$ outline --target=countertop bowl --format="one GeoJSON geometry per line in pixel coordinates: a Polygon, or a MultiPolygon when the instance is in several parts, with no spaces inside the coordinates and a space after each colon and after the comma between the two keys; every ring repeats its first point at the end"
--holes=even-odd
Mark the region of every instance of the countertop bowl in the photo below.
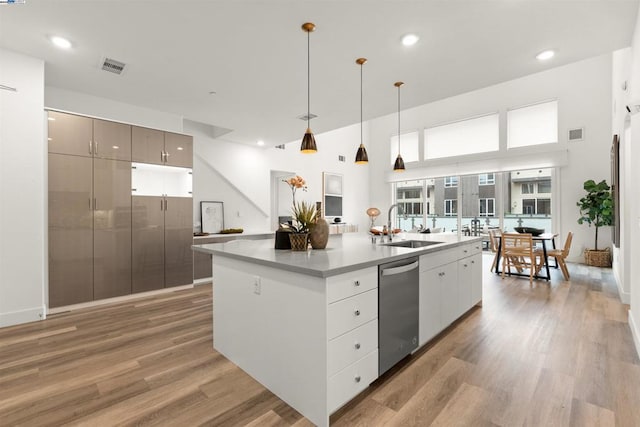
{"type": "Polygon", "coordinates": [[[535,228],[531,227],[514,227],[514,230],[518,232],[519,233],[524,233],[531,234],[534,236],[538,236],[544,233],[544,229],[535,228]]]}

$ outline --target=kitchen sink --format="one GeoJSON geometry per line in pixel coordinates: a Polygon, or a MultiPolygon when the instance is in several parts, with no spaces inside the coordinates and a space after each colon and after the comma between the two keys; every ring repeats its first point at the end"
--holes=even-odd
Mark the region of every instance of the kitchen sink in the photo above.
{"type": "Polygon", "coordinates": [[[386,246],[391,246],[411,248],[418,248],[444,243],[444,242],[435,241],[413,240],[403,240],[401,241],[394,242],[383,244],[386,246]]]}

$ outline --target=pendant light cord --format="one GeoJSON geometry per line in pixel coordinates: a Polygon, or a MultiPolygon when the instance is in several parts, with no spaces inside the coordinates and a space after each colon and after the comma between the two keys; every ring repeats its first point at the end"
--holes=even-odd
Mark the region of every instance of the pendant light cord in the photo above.
{"type": "Polygon", "coordinates": [[[308,87],[308,107],[307,122],[308,126],[306,127],[310,128],[310,33],[311,32],[307,31],[308,41],[308,47],[307,51],[308,55],[307,61],[308,87]]]}
{"type": "Polygon", "coordinates": [[[360,120],[361,145],[363,145],[363,64],[360,64],[361,70],[360,94],[360,105],[361,109],[360,120]]]}
{"type": "Polygon", "coordinates": [[[401,130],[400,123],[400,86],[398,86],[398,154],[400,157],[400,128],[401,130]]]}

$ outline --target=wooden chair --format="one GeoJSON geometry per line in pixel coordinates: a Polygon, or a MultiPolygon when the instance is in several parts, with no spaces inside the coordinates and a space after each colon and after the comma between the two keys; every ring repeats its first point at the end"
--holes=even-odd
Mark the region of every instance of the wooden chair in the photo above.
{"type": "Polygon", "coordinates": [[[489,247],[492,253],[494,253],[494,258],[491,266],[490,271],[494,271],[497,265],[498,253],[498,241],[497,236],[501,235],[502,233],[500,229],[488,229],[489,243],[489,247]]]}
{"type": "Polygon", "coordinates": [[[561,269],[565,280],[570,280],[570,275],[565,261],[569,254],[570,248],[571,246],[573,233],[569,232],[565,241],[563,249],[556,249],[548,250],[547,253],[548,257],[554,257],[557,261],[558,265],[561,269]]]}
{"type": "Polygon", "coordinates": [[[542,250],[535,248],[531,234],[519,233],[502,233],[502,278],[504,278],[507,269],[511,272],[511,267],[515,267],[519,272],[525,268],[529,268],[529,280],[531,285],[534,276],[544,261],[542,250]],[[540,260],[538,263],[538,257],[540,260]]]}

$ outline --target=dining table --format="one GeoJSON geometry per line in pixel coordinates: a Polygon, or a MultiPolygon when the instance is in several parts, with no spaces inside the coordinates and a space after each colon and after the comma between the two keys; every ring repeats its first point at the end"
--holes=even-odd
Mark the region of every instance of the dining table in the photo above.
{"type": "MultiPolygon", "coordinates": [[[[551,279],[549,265],[547,247],[547,242],[550,241],[554,250],[556,247],[555,238],[559,235],[556,233],[543,233],[539,235],[532,235],[532,240],[536,243],[540,243],[543,250],[544,267],[545,267],[546,276],[541,276],[537,270],[534,277],[538,279],[544,279],[548,281],[551,279]]],[[[498,248],[496,256],[497,257],[495,271],[496,274],[501,274],[500,267],[500,261],[502,249],[502,242],[501,235],[497,235],[494,237],[498,239],[498,248]]],[[[519,272],[515,273],[510,272],[509,275],[528,276],[530,274],[524,274],[519,272]]],[[[556,261],[555,268],[557,268],[557,259],[556,261]]]]}

